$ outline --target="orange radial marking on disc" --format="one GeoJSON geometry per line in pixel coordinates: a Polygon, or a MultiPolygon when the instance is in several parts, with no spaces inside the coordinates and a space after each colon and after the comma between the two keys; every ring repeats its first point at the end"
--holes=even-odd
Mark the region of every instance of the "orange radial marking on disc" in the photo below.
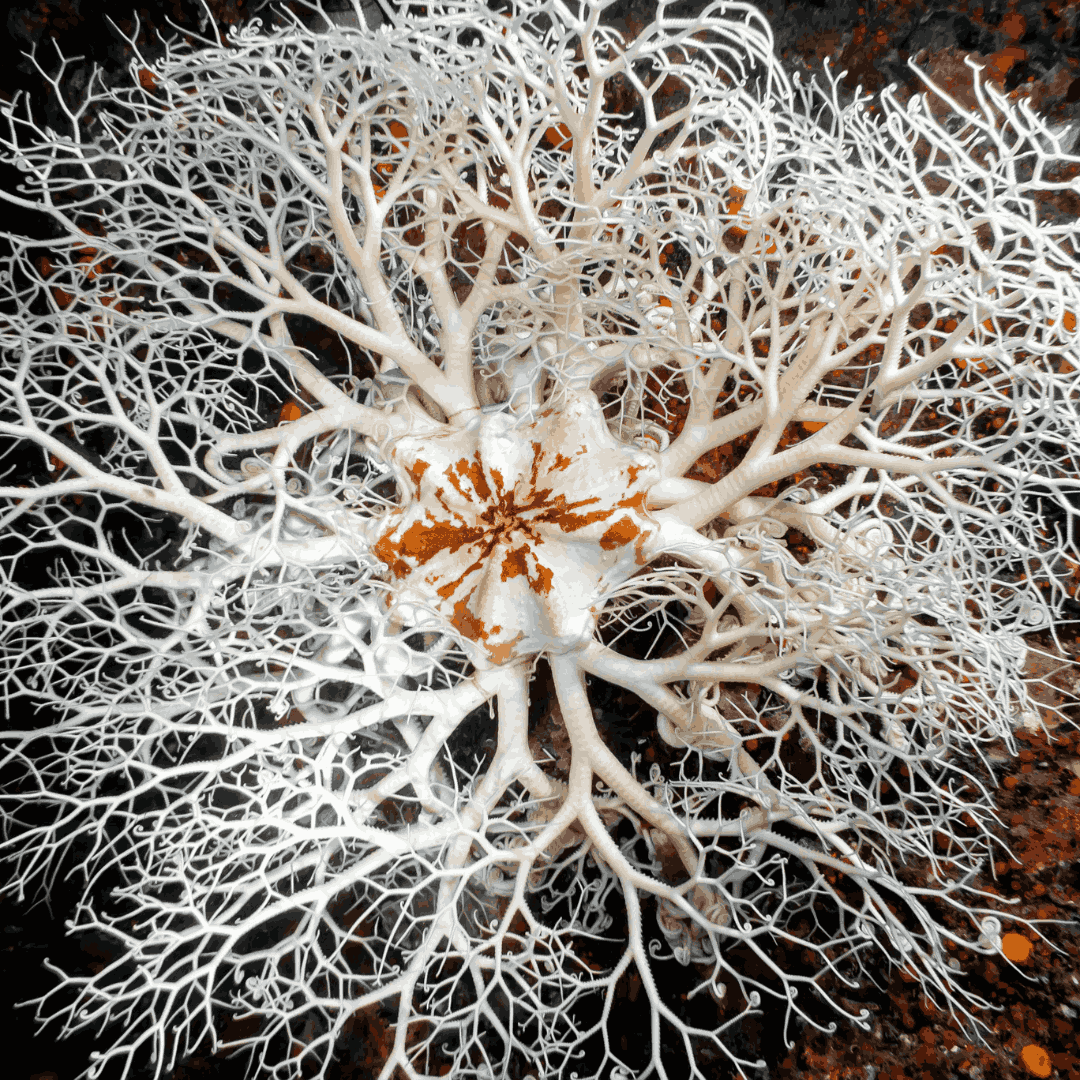
{"type": "MultiPolygon", "coordinates": [[[[459,590],[463,582],[473,573],[483,566],[483,560],[477,560],[464,570],[458,578],[445,581],[442,585],[437,587],[437,595],[442,599],[449,599],[459,590]]],[[[434,584],[434,580],[428,578],[429,583],[434,584]]],[[[486,550],[485,555],[491,553],[486,550]]]]}
{"type": "MultiPolygon", "coordinates": [[[[545,515],[545,520],[557,523],[564,531],[575,532],[590,525],[603,520],[610,516],[613,510],[609,509],[598,510],[587,514],[575,514],[563,505],[559,505],[552,508],[551,514],[545,515]]],[[[573,506],[581,506],[597,502],[596,498],[582,500],[573,506]]]]}
{"type": "MultiPolygon", "coordinates": [[[[510,662],[514,657],[514,648],[515,642],[488,644],[488,651],[494,663],[499,664],[510,662]]],[[[498,630],[502,630],[499,626],[498,630]]]]}
{"type": "Polygon", "coordinates": [[[467,427],[435,438],[404,436],[390,445],[391,460],[411,481],[416,493],[388,516],[372,546],[403,594],[435,605],[460,634],[483,647],[496,664],[550,649],[562,650],[592,638],[603,588],[632,574],[642,562],[656,525],[645,509],[648,487],[660,477],[654,456],[613,437],[594,393],[569,396],[559,409],[548,408],[529,424],[501,412],[480,418],[467,427]]]}
{"type": "Polygon", "coordinates": [[[455,603],[453,611],[452,624],[467,637],[473,640],[483,639],[485,628],[483,623],[472,614],[467,605],[467,599],[455,603]]]}
{"type": "Polygon", "coordinates": [[[474,492],[482,499],[490,499],[492,494],[478,454],[472,460],[460,460],[456,467],[457,474],[463,477],[467,477],[472,485],[474,492]]]}
{"type": "Polygon", "coordinates": [[[530,550],[526,545],[509,550],[503,558],[501,570],[501,580],[506,581],[513,577],[520,576],[530,577],[527,558],[530,550]]]}
{"type": "Polygon", "coordinates": [[[545,596],[551,593],[554,576],[553,571],[542,565],[537,565],[535,577],[531,581],[536,592],[545,596]]]}
{"type": "Polygon", "coordinates": [[[643,511],[645,508],[646,492],[637,492],[621,500],[616,504],[617,508],[629,508],[643,511]]]}
{"type": "Polygon", "coordinates": [[[421,481],[424,474],[428,468],[428,463],[421,461],[415,461],[407,470],[414,484],[416,497],[419,498],[421,481]]]}
{"type": "Polygon", "coordinates": [[[538,477],[540,465],[543,455],[543,448],[541,443],[537,442],[531,442],[531,448],[533,456],[529,483],[531,488],[535,488],[538,477]]]}
{"type": "Polygon", "coordinates": [[[630,519],[626,518],[618,521],[611,525],[600,540],[600,546],[605,550],[610,550],[630,544],[638,535],[639,529],[630,519]]]}
{"type": "Polygon", "coordinates": [[[384,557],[384,553],[397,554],[396,563],[402,564],[405,557],[413,559],[416,565],[423,565],[441,551],[455,552],[465,545],[483,539],[485,533],[480,529],[463,527],[455,528],[440,522],[432,525],[416,521],[395,540],[385,536],[376,547],[376,551],[384,561],[391,561],[384,557]]]}

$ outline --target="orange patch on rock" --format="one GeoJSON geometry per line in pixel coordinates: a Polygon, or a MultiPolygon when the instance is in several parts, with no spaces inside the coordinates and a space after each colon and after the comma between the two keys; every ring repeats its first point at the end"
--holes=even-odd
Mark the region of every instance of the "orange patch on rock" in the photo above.
{"type": "Polygon", "coordinates": [[[1022,963],[1027,961],[1033,949],[1031,941],[1022,934],[1011,932],[1002,936],[1002,952],[1007,958],[1015,963],[1022,963]]]}
{"type": "Polygon", "coordinates": [[[1020,1052],[1020,1059],[1025,1068],[1031,1075],[1041,1078],[1049,1077],[1052,1071],[1050,1058],[1045,1049],[1034,1044],[1027,1044],[1020,1052]]]}
{"type": "Polygon", "coordinates": [[[630,519],[621,519],[610,526],[606,531],[600,541],[600,546],[605,550],[612,550],[629,544],[637,538],[639,530],[630,519]]]}

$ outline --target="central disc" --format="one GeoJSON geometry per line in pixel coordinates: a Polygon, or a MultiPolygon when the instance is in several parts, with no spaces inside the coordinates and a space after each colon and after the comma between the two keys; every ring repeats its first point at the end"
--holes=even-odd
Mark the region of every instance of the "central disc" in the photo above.
{"type": "Polygon", "coordinates": [[[401,437],[390,450],[403,494],[403,506],[390,516],[373,550],[386,565],[400,599],[433,605],[466,637],[484,647],[496,664],[543,650],[564,651],[592,637],[600,593],[643,565],[646,542],[655,526],[645,509],[646,492],[660,475],[653,456],[617,441],[609,430],[594,394],[571,396],[562,408],[545,410],[533,423],[517,426],[506,412],[480,417],[464,429],[439,436],[401,437]]]}

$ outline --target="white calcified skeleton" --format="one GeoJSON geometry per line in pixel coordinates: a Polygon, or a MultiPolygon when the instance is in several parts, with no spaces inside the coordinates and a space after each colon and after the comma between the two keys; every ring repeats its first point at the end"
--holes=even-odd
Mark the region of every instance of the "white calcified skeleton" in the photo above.
{"type": "Polygon", "coordinates": [[[288,21],[137,61],[125,89],[95,80],[65,132],[37,127],[22,106],[6,106],[8,157],[23,171],[9,206],[45,212],[57,235],[45,245],[14,234],[3,277],[5,848],[19,896],[52,879],[76,843],[89,891],[76,926],[106,934],[117,956],[95,976],[64,977],[41,1014],[121,1028],[94,1068],[150,1062],[158,1075],[198,1046],[220,1043],[214,1018],[249,1017],[227,1044],[248,1053],[253,1074],[320,1076],[358,1017],[390,1009],[382,1076],[702,1075],[743,1014],[768,1003],[817,1024],[814,992],[836,997],[893,962],[963,1016],[972,1005],[953,957],[995,951],[993,903],[971,886],[994,846],[992,771],[984,750],[1022,722],[1038,721],[1022,670],[1024,633],[1059,619],[1077,486],[1075,225],[1039,219],[1035,197],[1070,187],[1054,167],[1075,166],[1042,122],[976,83],[979,112],[840,102],[838,83],[792,84],[773,58],[768,28],[747,4],[721,4],[681,20],[663,6],[637,36],[604,23],[604,3],[521,0],[503,15],[469,0],[391,16],[380,28],[288,21]],[[647,1020],[644,1039],[620,1044],[609,1022],[628,986],[647,1020]]]}

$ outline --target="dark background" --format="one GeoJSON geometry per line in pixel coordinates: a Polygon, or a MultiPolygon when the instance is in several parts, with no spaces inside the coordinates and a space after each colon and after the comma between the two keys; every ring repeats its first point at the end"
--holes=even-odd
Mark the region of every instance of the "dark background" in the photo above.
{"type": "MultiPolygon", "coordinates": [[[[842,85],[849,94],[860,84],[872,92],[896,82],[902,96],[920,85],[907,60],[916,57],[934,79],[965,101],[971,76],[962,59],[971,53],[984,65],[985,75],[1007,92],[1022,93],[1055,122],[1080,121],[1080,0],[985,0],[971,3],[930,0],[756,0],[773,25],[778,53],[790,69],[813,72],[826,60],[848,73],[842,85]]],[[[1033,1040],[1050,1050],[1053,1076],[1080,1080],[1080,1050],[1069,1031],[1079,1011],[1066,1004],[1071,977],[1073,1000],[1080,991],[1075,947],[1056,986],[1038,991],[1021,979],[997,983],[1013,1024],[986,1053],[954,1052],[944,1025],[900,987],[882,1002],[875,1047],[853,1031],[811,1039],[787,1056],[774,1044],[775,1076],[928,1080],[954,1076],[974,1080],[1003,1080],[1030,1075],[1021,1062],[1020,1049],[1033,1040]],[[1022,1001],[1033,1015],[1016,1013],[1022,1001]]],[[[0,98],[28,93],[39,118],[56,116],[55,94],[24,54],[36,48],[38,61],[52,71],[58,54],[86,59],[69,71],[62,91],[77,98],[92,64],[120,77],[133,55],[124,35],[134,35],[149,58],[159,50],[152,29],[167,34],[224,31],[265,9],[265,0],[210,0],[205,7],[186,0],[145,3],[136,1],[42,0],[7,8],[6,51],[0,73],[0,98]]],[[[79,895],[74,885],[59,881],[50,891],[48,906],[16,906],[0,879],[0,1033],[5,1036],[0,1076],[18,1080],[71,1080],[87,1067],[95,1039],[86,1033],[58,1042],[55,1026],[37,1034],[30,1009],[13,1010],[15,1003],[45,992],[55,980],[40,967],[45,956],[71,972],[89,971],[109,955],[104,940],[65,938],[63,928],[79,895]]],[[[1077,919],[1076,859],[1080,799],[1062,793],[1056,805],[1066,807],[1066,823],[1053,825],[1050,810],[1042,825],[1062,841],[1055,882],[1062,899],[1056,916],[1077,919]]],[[[1074,768],[1076,743],[1040,744],[1031,740],[1024,759],[1006,767],[1027,783],[1037,775],[1049,782],[1047,808],[1054,804],[1054,791],[1070,792],[1067,768],[1074,768]]],[[[198,1056],[174,1072],[171,1080],[244,1076],[237,1064],[198,1056]]],[[[632,0],[615,11],[630,23],[647,21],[652,5],[632,0]]],[[[33,221],[4,221],[7,210],[0,206],[0,228],[34,233],[33,221]]],[[[1038,875],[1024,876],[1012,890],[1038,896],[1038,875]]],[[[1064,200],[1057,211],[1076,217],[1076,200],[1064,200]]],[[[1013,784],[1003,800],[1021,796],[1027,789],[1013,784]]],[[[780,1033],[762,1032],[765,1043],[780,1043],[780,1033]]],[[[984,971],[981,976],[991,985],[998,973],[984,971]]],[[[4,172],[0,184],[12,185],[14,176],[4,172]]],[[[340,1075],[365,1076],[345,1066],[340,1075]]],[[[1035,824],[1016,825],[1030,835],[1035,824]]],[[[1031,792],[1026,803],[1040,804],[1031,792]]],[[[345,7],[333,0],[326,7],[345,7]]]]}

